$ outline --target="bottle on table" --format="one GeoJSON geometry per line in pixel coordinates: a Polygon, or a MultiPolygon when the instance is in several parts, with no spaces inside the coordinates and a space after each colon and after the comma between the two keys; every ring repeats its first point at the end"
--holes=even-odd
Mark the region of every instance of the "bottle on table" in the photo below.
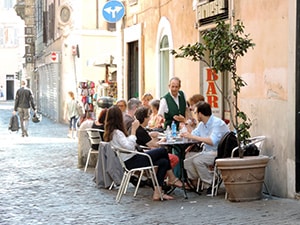
{"type": "MultiPolygon", "coordinates": [[[[188,131],[186,126],[184,124],[180,130],[180,134],[186,133],[188,131]]],[[[187,139],[183,138],[181,139],[185,140],[187,139]]]]}
{"type": "Polygon", "coordinates": [[[170,141],[172,137],[172,134],[170,126],[168,125],[165,132],[166,136],[166,141],[170,141]]]}
{"type": "Polygon", "coordinates": [[[176,137],[177,135],[177,127],[175,121],[172,121],[171,127],[172,133],[172,137],[176,137]]]}

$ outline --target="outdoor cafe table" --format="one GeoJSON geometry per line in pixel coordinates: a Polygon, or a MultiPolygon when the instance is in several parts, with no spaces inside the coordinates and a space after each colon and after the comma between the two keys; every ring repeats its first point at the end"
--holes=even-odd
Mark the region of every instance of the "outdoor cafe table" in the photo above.
{"type": "Polygon", "coordinates": [[[180,165],[180,175],[179,179],[182,181],[183,185],[182,190],[183,188],[185,200],[186,198],[187,200],[187,195],[185,187],[185,183],[188,183],[187,175],[185,170],[184,168],[185,150],[187,147],[193,144],[199,143],[199,141],[192,140],[184,138],[176,138],[172,140],[164,142],[158,142],[160,146],[164,146],[168,148],[178,147],[175,149],[179,149],[180,151],[179,161],[180,165]]]}

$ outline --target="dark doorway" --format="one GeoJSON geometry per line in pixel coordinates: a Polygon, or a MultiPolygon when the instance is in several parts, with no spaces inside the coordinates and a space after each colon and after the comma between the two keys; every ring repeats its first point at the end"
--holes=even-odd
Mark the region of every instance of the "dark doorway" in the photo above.
{"type": "Polygon", "coordinates": [[[7,86],[6,91],[6,100],[14,100],[14,91],[15,93],[14,88],[14,80],[7,80],[6,83],[6,88],[7,86]]]}
{"type": "Polygon", "coordinates": [[[134,41],[136,42],[132,42],[128,43],[128,72],[127,70],[128,77],[128,81],[127,85],[128,91],[128,99],[134,97],[138,98],[139,96],[139,79],[138,60],[139,57],[138,41],[134,41]]]}
{"type": "Polygon", "coordinates": [[[296,129],[295,133],[296,145],[296,185],[296,192],[299,193],[300,191],[300,138],[298,138],[300,134],[300,88],[297,87],[300,87],[300,4],[297,4],[297,15],[296,22],[297,20],[296,29],[296,113],[296,129]]]}

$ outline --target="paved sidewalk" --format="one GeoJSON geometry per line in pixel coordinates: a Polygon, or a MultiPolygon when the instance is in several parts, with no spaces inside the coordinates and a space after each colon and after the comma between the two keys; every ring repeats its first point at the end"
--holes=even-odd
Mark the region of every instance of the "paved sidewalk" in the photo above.
{"type": "Polygon", "coordinates": [[[0,212],[0,224],[10,225],[41,224],[104,224],[159,224],[163,225],[178,224],[290,224],[300,224],[300,201],[273,197],[251,202],[235,203],[224,200],[224,189],[221,188],[219,195],[213,198],[188,192],[189,199],[184,199],[182,190],[176,190],[174,194],[175,200],[160,202],[152,202],[151,197],[151,188],[140,188],[136,198],[132,198],[133,188],[129,188],[128,193],[124,196],[119,204],[115,203],[116,190],[97,189],[93,181],[93,170],[89,169],[87,173],[77,167],[77,141],[67,138],[67,125],[55,123],[44,117],[41,123],[35,124],[31,122],[29,126],[29,138],[22,138],[20,134],[10,134],[7,129],[13,106],[13,102],[0,102],[0,212]]]}

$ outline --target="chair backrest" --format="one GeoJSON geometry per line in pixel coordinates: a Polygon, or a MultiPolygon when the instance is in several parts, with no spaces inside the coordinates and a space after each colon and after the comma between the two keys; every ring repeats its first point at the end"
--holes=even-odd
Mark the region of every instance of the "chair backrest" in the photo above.
{"type": "Polygon", "coordinates": [[[90,144],[93,145],[99,145],[99,144],[102,140],[100,134],[100,132],[104,132],[103,130],[94,128],[90,128],[86,129],[86,131],[88,135],[89,141],[90,139],[90,144]]]}
{"type": "Polygon", "coordinates": [[[154,166],[151,158],[149,155],[143,152],[136,151],[123,148],[115,146],[111,143],[111,147],[118,157],[121,164],[124,170],[128,171],[128,169],[127,169],[125,164],[121,156],[121,152],[123,154],[133,154],[133,153],[145,156],[148,158],[149,162],[152,167],[154,166]]]}
{"type": "Polygon", "coordinates": [[[218,145],[218,149],[217,158],[226,158],[231,157],[232,150],[236,147],[238,146],[237,139],[237,138],[234,132],[230,131],[231,132],[227,132],[221,139],[218,145]]]}
{"type": "MultiPolygon", "coordinates": [[[[266,137],[264,136],[257,136],[255,137],[254,137],[247,139],[247,143],[244,145],[242,145],[243,150],[244,148],[244,152],[243,156],[256,156],[260,155],[260,153],[262,149],[263,144],[266,137]]],[[[232,150],[231,158],[232,157],[237,157],[238,155],[238,149],[237,147],[232,150]]]]}
{"type": "MultiPolygon", "coordinates": [[[[129,171],[126,167],[125,163],[122,158],[120,154],[121,154],[121,149],[111,144],[111,148],[115,153],[117,156],[124,171],[129,171]]],[[[122,151],[122,153],[126,153],[128,154],[132,152],[130,152],[122,151]]]]}
{"type": "Polygon", "coordinates": [[[255,136],[257,137],[253,137],[248,140],[250,142],[244,146],[244,151],[245,149],[244,156],[258,156],[260,153],[262,149],[263,144],[265,139],[265,136],[255,136]]]}

